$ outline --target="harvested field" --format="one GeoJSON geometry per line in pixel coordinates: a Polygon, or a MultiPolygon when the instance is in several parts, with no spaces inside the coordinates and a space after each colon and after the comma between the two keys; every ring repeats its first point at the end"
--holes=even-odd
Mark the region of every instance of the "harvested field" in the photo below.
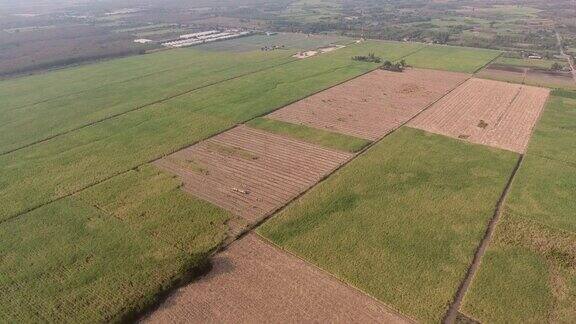
{"type": "Polygon", "coordinates": [[[155,162],[155,164],[182,177],[184,189],[196,196],[228,210],[250,222],[256,222],[267,214],[281,207],[353,156],[352,154],[337,151],[243,126],[239,126],[233,129],[178,152],[155,162]]]}
{"type": "Polygon", "coordinates": [[[287,254],[265,242],[255,234],[249,234],[213,259],[213,269],[208,275],[176,292],[170,299],[148,318],[144,322],[157,323],[193,322],[198,323],[210,322],[227,323],[268,323],[272,322],[293,323],[299,322],[378,323],[407,323],[411,321],[390,310],[386,306],[356,290],[336,280],[322,271],[291,255],[287,254]]]}
{"type": "Polygon", "coordinates": [[[427,106],[468,78],[467,74],[419,69],[410,69],[401,73],[377,70],[348,82],[307,98],[270,114],[268,118],[329,130],[371,140],[380,138],[405,122],[420,112],[427,106]]]}
{"type": "Polygon", "coordinates": [[[487,145],[522,153],[526,148],[533,128],[544,106],[549,94],[548,89],[481,79],[471,79],[442,99],[429,109],[408,124],[409,126],[418,128],[435,133],[462,139],[475,143],[487,145]]]}

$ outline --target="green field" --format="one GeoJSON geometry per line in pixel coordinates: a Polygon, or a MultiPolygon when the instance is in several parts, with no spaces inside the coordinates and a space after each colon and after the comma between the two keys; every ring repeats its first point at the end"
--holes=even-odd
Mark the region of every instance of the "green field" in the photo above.
{"type": "Polygon", "coordinates": [[[439,322],[453,298],[464,276],[508,178],[517,160],[517,154],[496,150],[408,128],[402,128],[386,138],[298,200],[258,229],[259,233],[285,249],[291,251],[404,313],[424,322],[439,322]]]}
{"type": "Polygon", "coordinates": [[[444,70],[459,72],[473,73],[498,56],[501,52],[493,50],[446,46],[441,46],[428,46],[422,50],[405,58],[407,63],[415,67],[444,70]]]}
{"type": "Polygon", "coordinates": [[[313,128],[303,125],[298,125],[276,120],[263,118],[257,118],[247,123],[249,126],[269,132],[291,137],[315,144],[343,151],[353,152],[357,152],[370,143],[370,141],[338,133],[331,132],[320,129],[313,128]]]}
{"type": "Polygon", "coordinates": [[[576,143],[572,140],[576,134],[576,98],[570,98],[552,95],[549,100],[546,111],[541,118],[538,126],[535,130],[531,144],[529,153],[558,161],[576,164],[576,143]]]}
{"type": "MultiPolygon", "coordinates": [[[[569,323],[576,317],[576,224],[574,197],[576,193],[576,146],[570,141],[576,130],[576,100],[553,95],[535,132],[524,161],[515,178],[493,241],[483,261],[482,266],[466,297],[463,309],[465,313],[483,322],[498,323],[523,322],[542,322],[569,323]]],[[[556,94],[569,94],[566,92],[556,92],[556,94]]]]}
{"type": "MultiPolygon", "coordinates": [[[[187,50],[188,56],[180,58],[188,65],[178,65],[178,69],[169,69],[128,81],[114,82],[115,77],[121,79],[123,73],[113,74],[108,78],[113,82],[95,89],[53,99],[34,105],[13,109],[6,106],[0,108],[3,117],[0,130],[0,153],[21,147],[82,126],[156,102],[160,99],[169,97],[204,86],[291,61],[287,54],[258,52],[238,54],[217,54],[191,50],[187,50]]],[[[162,58],[165,52],[151,54],[162,58]]],[[[164,62],[166,68],[170,66],[170,62],[164,62]]],[[[18,95],[9,95],[15,100],[18,95]]]]}
{"type": "Polygon", "coordinates": [[[144,167],[103,183],[81,193],[42,207],[0,226],[0,290],[0,322],[64,322],[87,323],[117,321],[139,311],[154,301],[157,295],[202,267],[206,256],[223,238],[226,233],[225,222],[230,216],[226,213],[181,191],[179,181],[151,167],[144,167]]]}

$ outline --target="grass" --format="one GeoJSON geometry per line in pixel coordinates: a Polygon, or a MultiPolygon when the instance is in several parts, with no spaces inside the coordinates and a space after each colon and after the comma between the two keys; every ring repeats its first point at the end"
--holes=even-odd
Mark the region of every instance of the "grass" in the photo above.
{"type": "Polygon", "coordinates": [[[476,71],[498,56],[502,52],[498,51],[485,49],[478,49],[449,46],[427,46],[426,48],[405,58],[406,62],[410,65],[415,67],[433,69],[445,70],[459,72],[472,73],[476,71]]]}
{"type": "Polygon", "coordinates": [[[484,323],[537,323],[550,322],[554,323],[571,322],[576,315],[576,254],[574,250],[576,243],[576,235],[552,229],[546,226],[512,213],[504,214],[498,226],[496,234],[482,262],[482,266],[464,300],[463,311],[484,323]]]}
{"type": "Polygon", "coordinates": [[[529,153],[558,161],[562,161],[568,163],[576,164],[576,143],[572,140],[576,135],[576,99],[572,99],[567,97],[556,95],[563,94],[568,97],[570,93],[576,93],[576,92],[554,92],[551,96],[539,123],[535,129],[533,137],[529,149],[529,153]]]}
{"type": "Polygon", "coordinates": [[[353,47],[337,50],[336,53],[348,53],[352,54],[350,57],[358,55],[368,55],[369,53],[373,53],[384,60],[395,61],[410,55],[422,49],[425,45],[418,43],[392,42],[388,41],[368,40],[363,42],[360,47],[353,46],[353,47]],[[354,48],[354,52],[350,51],[354,48]]]}
{"type": "MultiPolygon", "coordinates": [[[[2,117],[0,132],[0,153],[21,147],[58,134],[78,128],[114,115],[123,113],[174,95],[210,84],[281,64],[291,60],[287,54],[257,52],[232,55],[189,50],[187,58],[180,58],[188,64],[179,63],[169,69],[169,62],[164,63],[166,70],[123,82],[115,82],[123,79],[123,70],[119,69],[119,73],[110,73],[108,79],[100,83],[98,87],[86,91],[57,98],[35,105],[15,109],[1,108],[2,117]]],[[[166,51],[159,54],[173,55],[166,51]]],[[[17,94],[9,97],[18,97],[17,94]]]]}
{"type": "Polygon", "coordinates": [[[228,214],[206,203],[197,200],[181,192],[178,181],[149,167],[133,171],[112,182],[106,182],[78,196],[73,196],[45,206],[10,222],[0,225],[0,290],[0,322],[42,322],[46,321],[83,323],[116,322],[128,318],[154,302],[159,294],[204,267],[206,254],[219,243],[226,230],[224,223],[228,214]]]}
{"type": "Polygon", "coordinates": [[[460,141],[408,128],[401,128],[339,171],[259,228],[259,233],[284,248],[295,253],[398,310],[424,322],[440,322],[466,272],[476,248],[494,211],[495,205],[516,162],[517,154],[465,143],[460,141]]]}
{"type": "Polygon", "coordinates": [[[303,125],[299,125],[271,119],[262,118],[258,118],[248,122],[248,126],[277,134],[283,135],[326,147],[342,151],[350,152],[354,153],[359,151],[371,142],[370,141],[346,135],[313,128],[303,125]]]}
{"type": "Polygon", "coordinates": [[[551,322],[556,323],[571,322],[576,316],[576,222],[574,215],[575,206],[572,198],[575,194],[576,148],[571,141],[576,130],[576,100],[567,98],[574,95],[569,91],[555,91],[545,110],[540,122],[537,126],[523,163],[515,178],[493,240],[484,258],[479,272],[465,298],[463,306],[464,312],[483,322],[497,323],[522,322],[551,322]]]}
{"type": "Polygon", "coordinates": [[[120,82],[168,70],[172,71],[189,64],[193,58],[202,53],[189,49],[177,49],[157,53],[110,60],[104,62],[85,65],[29,76],[1,81],[0,93],[3,103],[1,110],[8,110],[20,106],[34,103],[38,101],[45,100],[95,88],[110,83],[110,76],[117,76],[112,79],[113,82],[120,82]]]}
{"type": "Polygon", "coordinates": [[[209,203],[193,198],[181,190],[182,183],[174,176],[163,172],[151,165],[146,165],[74,195],[78,199],[125,222],[134,230],[145,233],[156,239],[167,243],[191,254],[201,251],[209,251],[224,238],[222,224],[230,217],[227,213],[209,203]]]}
{"type": "Polygon", "coordinates": [[[526,158],[516,177],[513,190],[508,199],[507,208],[513,213],[557,229],[576,233],[576,218],[574,214],[576,203],[571,197],[576,196],[576,166],[529,154],[526,158]]]}

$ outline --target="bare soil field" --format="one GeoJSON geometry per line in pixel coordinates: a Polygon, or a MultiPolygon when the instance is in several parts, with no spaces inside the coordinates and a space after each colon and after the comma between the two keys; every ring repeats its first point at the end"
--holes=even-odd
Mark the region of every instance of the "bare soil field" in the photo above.
{"type": "Polygon", "coordinates": [[[263,217],[284,205],[320,180],[324,176],[352,157],[351,153],[341,152],[243,126],[239,126],[235,128],[159,160],[155,164],[180,176],[184,183],[184,190],[196,196],[228,210],[250,222],[256,222],[263,217]]]}
{"type": "Polygon", "coordinates": [[[366,139],[373,140],[380,138],[411,118],[469,77],[467,74],[419,69],[408,69],[401,73],[377,70],[360,77],[307,98],[281,109],[267,116],[269,118],[342,133],[366,139]]]}
{"type": "Polygon", "coordinates": [[[409,123],[409,126],[431,132],[465,140],[475,143],[487,145],[520,153],[524,152],[528,143],[531,133],[549,95],[548,89],[489,80],[477,79],[471,79],[443,98],[429,109],[409,123]]]}
{"type": "Polygon", "coordinates": [[[575,83],[570,72],[556,71],[549,71],[541,69],[495,64],[491,64],[477,74],[478,77],[483,78],[501,81],[511,82],[520,84],[524,83],[530,85],[555,88],[576,89],[576,81],[575,83]]]}
{"type": "Polygon", "coordinates": [[[208,322],[225,323],[292,323],[303,322],[308,323],[319,322],[342,323],[411,323],[409,319],[405,318],[374,299],[342,283],[313,266],[269,244],[255,234],[249,234],[213,258],[213,269],[205,277],[177,291],[156,311],[143,321],[147,323],[204,323],[208,322]]]}
{"type": "Polygon", "coordinates": [[[526,82],[533,85],[544,86],[558,88],[572,89],[576,89],[576,83],[573,78],[571,72],[556,72],[539,70],[535,69],[532,69],[527,72],[526,82]]]}
{"type": "Polygon", "coordinates": [[[506,66],[504,65],[498,65],[492,64],[478,73],[477,74],[478,77],[483,78],[495,80],[511,82],[520,84],[524,82],[525,76],[526,76],[527,68],[506,66]]]}

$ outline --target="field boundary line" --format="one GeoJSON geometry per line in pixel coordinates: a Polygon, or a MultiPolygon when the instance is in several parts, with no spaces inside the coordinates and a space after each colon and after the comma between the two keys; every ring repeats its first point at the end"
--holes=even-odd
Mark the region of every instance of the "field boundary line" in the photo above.
{"type": "MultiPolygon", "coordinates": [[[[44,206],[69,197],[74,195],[82,191],[105,182],[117,176],[120,176],[143,166],[154,162],[174,153],[226,132],[240,125],[242,125],[257,118],[263,117],[275,111],[302,100],[350,81],[377,70],[380,66],[376,66],[362,73],[339,82],[326,88],[319,90],[300,98],[291,101],[287,103],[265,112],[239,123],[235,123],[229,127],[227,127],[210,135],[205,138],[188,143],[141,163],[135,165],[125,170],[121,171],[99,180],[61,196],[52,199],[48,201],[26,209],[18,213],[8,217],[0,221],[0,226],[3,224],[8,222],[44,206]]],[[[290,61],[290,63],[296,62],[300,60],[290,61]]]]}
{"type": "Polygon", "coordinates": [[[505,53],[501,52],[499,54],[477,69],[471,74],[475,75],[479,72],[484,69],[489,65],[495,61],[499,58],[505,53]]]}
{"type": "Polygon", "coordinates": [[[297,62],[297,60],[290,60],[273,66],[260,69],[217,81],[187,90],[141,105],[119,113],[113,114],[103,118],[66,131],[56,134],[50,136],[11,150],[0,153],[1,156],[7,155],[18,151],[53,139],[100,123],[112,119],[158,104],[204,89],[213,86],[230,81],[248,76],[254,74],[266,71],[266,70],[279,67],[290,63],[297,62]]]}
{"type": "Polygon", "coordinates": [[[447,311],[443,321],[444,324],[451,324],[455,323],[457,315],[460,309],[462,302],[467,291],[481,264],[482,259],[491,241],[498,223],[501,217],[502,211],[511,187],[516,175],[522,164],[524,158],[524,154],[520,154],[510,176],[509,177],[497,203],[492,217],[489,222],[482,239],[474,254],[472,261],[467,271],[464,279],[460,285],[453,301],[447,311]]]}
{"type": "Polygon", "coordinates": [[[342,279],[336,276],[330,272],[312,263],[293,252],[278,245],[272,241],[257,233],[258,232],[253,232],[253,235],[266,244],[267,244],[280,251],[280,253],[284,253],[296,258],[331,278],[341,284],[361,294],[366,296],[380,304],[389,311],[394,314],[404,318],[409,322],[416,324],[418,322],[414,319],[389,305],[385,303],[364,291],[348,283],[342,279]]]}

